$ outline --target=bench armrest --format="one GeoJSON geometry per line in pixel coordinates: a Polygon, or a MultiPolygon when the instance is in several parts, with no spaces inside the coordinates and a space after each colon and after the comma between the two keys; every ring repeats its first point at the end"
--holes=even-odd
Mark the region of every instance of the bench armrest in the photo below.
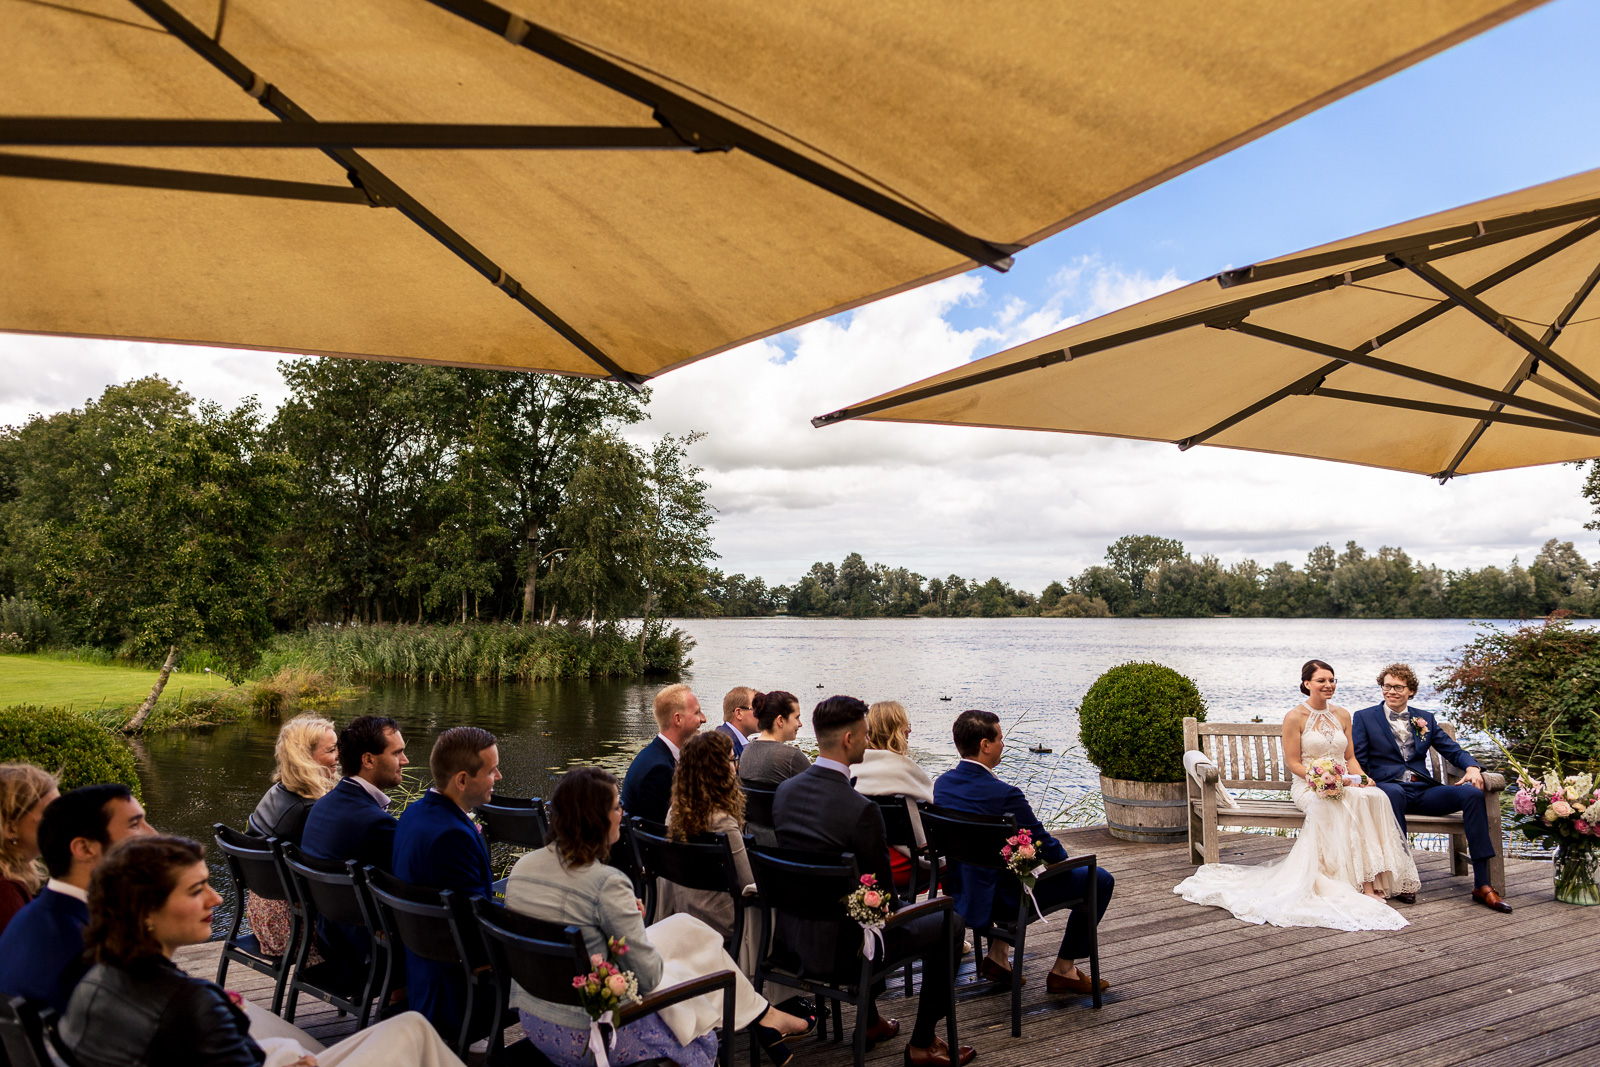
{"type": "Polygon", "coordinates": [[[731,970],[721,970],[708,975],[658,990],[634,1002],[624,1006],[615,1013],[616,1025],[620,1027],[642,1016],[656,1012],[663,1008],[703,995],[721,990],[733,989],[735,984],[735,973],[731,970]]]}
{"type": "Polygon", "coordinates": [[[927,916],[951,911],[953,907],[953,897],[941,896],[928,899],[897,911],[886,921],[884,929],[886,931],[927,916]]]}
{"type": "Polygon", "coordinates": [[[1489,771],[1482,771],[1485,791],[1491,793],[1503,792],[1506,787],[1506,780],[1503,774],[1489,771]]]}

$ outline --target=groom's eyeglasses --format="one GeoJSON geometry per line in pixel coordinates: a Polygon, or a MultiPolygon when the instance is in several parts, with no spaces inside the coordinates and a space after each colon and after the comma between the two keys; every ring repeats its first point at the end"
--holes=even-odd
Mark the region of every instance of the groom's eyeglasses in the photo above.
{"type": "Polygon", "coordinates": [[[1398,693],[1409,692],[1409,686],[1403,685],[1386,685],[1381,686],[1382,691],[1389,693],[1398,693]]]}

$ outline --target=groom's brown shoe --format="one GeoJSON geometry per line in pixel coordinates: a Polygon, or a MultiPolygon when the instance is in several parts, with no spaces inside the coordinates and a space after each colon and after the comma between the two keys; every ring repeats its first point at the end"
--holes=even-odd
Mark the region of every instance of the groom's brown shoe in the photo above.
{"type": "Polygon", "coordinates": [[[1409,905],[1415,904],[1416,900],[1416,893],[1395,893],[1390,899],[1409,905]]]}
{"type": "Polygon", "coordinates": [[[1513,909],[1509,904],[1505,903],[1496,891],[1490,886],[1483,886],[1474,890],[1472,895],[1475,901],[1492,910],[1502,913],[1511,913],[1513,909]]]}

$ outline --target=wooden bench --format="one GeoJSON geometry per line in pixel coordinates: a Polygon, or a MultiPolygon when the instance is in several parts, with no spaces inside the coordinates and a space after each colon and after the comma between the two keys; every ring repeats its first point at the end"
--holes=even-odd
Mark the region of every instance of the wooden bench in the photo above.
{"type": "MultiPolygon", "coordinates": [[[[1215,766],[1207,769],[1203,786],[1187,775],[1189,860],[1195,864],[1219,862],[1221,827],[1302,828],[1305,816],[1288,798],[1290,779],[1282,751],[1281,724],[1200,723],[1195,718],[1184,718],[1185,751],[1202,750],[1215,766]],[[1226,807],[1218,799],[1221,789],[1283,792],[1282,799],[1237,799],[1238,810],[1226,807]]],[[[1460,814],[1440,816],[1408,815],[1407,832],[1449,834],[1452,872],[1458,876],[1469,873],[1469,858],[1460,814]]],[[[1498,850],[1491,862],[1491,883],[1497,892],[1505,893],[1504,855],[1500,800],[1506,782],[1501,774],[1484,772],[1484,799],[1491,839],[1498,850]]],[[[1453,784],[1461,779],[1462,771],[1443,761],[1436,750],[1430,750],[1432,777],[1453,784]]],[[[1440,721],[1439,726],[1454,739],[1456,731],[1452,724],[1440,721]]]]}

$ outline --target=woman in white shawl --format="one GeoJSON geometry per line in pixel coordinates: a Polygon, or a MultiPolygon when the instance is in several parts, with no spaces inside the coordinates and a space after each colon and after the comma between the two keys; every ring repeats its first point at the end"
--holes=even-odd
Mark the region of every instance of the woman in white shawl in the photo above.
{"type": "MultiPolygon", "coordinates": [[[[916,801],[933,802],[933,781],[930,775],[906,754],[910,728],[905,708],[897,701],[884,701],[871,705],[867,719],[868,747],[862,763],[854,768],[856,790],[868,796],[906,796],[912,823],[918,847],[925,844],[919,815],[915,806],[916,801]]],[[[891,863],[897,888],[909,888],[911,875],[910,851],[901,846],[891,848],[891,863]]]]}

